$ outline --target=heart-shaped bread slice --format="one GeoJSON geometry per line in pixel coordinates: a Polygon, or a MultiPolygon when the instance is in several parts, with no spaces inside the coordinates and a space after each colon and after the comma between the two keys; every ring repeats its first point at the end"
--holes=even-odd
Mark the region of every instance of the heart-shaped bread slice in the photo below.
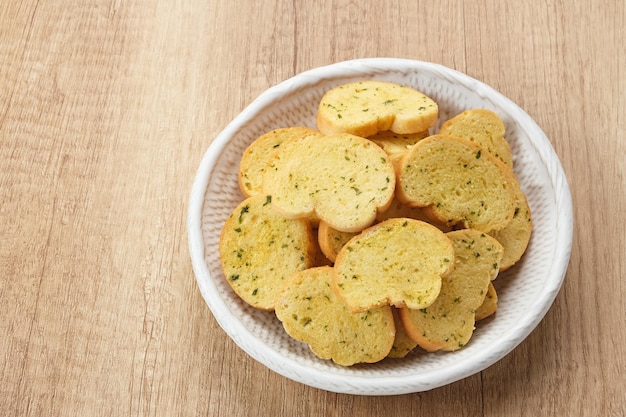
{"type": "Polygon", "coordinates": [[[402,134],[414,133],[426,131],[434,125],[438,116],[438,107],[436,102],[416,89],[395,83],[373,80],[367,80],[341,85],[333,88],[325,93],[320,102],[317,114],[317,129],[324,134],[329,134],[343,132],[365,137],[371,136],[381,131],[390,131],[402,134]]]}
{"type": "Polygon", "coordinates": [[[263,184],[264,194],[272,196],[272,206],[286,218],[304,218],[317,217],[339,231],[350,232],[360,231],[371,224],[375,219],[377,213],[386,209],[393,198],[395,186],[395,171],[385,152],[379,147],[367,139],[349,134],[336,134],[325,136],[308,136],[285,144],[273,155],[264,171],[263,184]]]}
{"type": "Polygon", "coordinates": [[[443,134],[458,137],[472,141],[485,149],[508,166],[513,166],[511,149],[504,136],[505,132],[505,126],[501,118],[494,112],[487,109],[478,108],[466,110],[446,121],[440,127],[439,134],[443,134]]]}
{"type": "Polygon", "coordinates": [[[275,311],[286,332],[295,339],[308,344],[313,353],[322,359],[331,359],[339,365],[348,366],[358,363],[372,363],[383,359],[390,352],[395,336],[395,328],[391,308],[387,306],[353,314],[350,309],[335,293],[332,288],[333,269],[329,265],[301,271],[291,276],[278,294],[275,311]]]}
{"type": "Polygon", "coordinates": [[[443,278],[440,294],[431,306],[420,309],[403,308],[400,313],[402,321],[409,336],[427,351],[455,351],[467,344],[473,334],[475,321],[475,312],[483,303],[490,283],[498,274],[503,248],[495,239],[484,233],[470,228],[446,233],[453,244],[456,258],[454,270],[443,278]]]}
{"type": "Polygon", "coordinates": [[[335,271],[334,285],[337,292],[354,311],[362,311],[388,304],[398,307],[423,308],[434,302],[440,291],[442,278],[452,270],[454,263],[454,250],[449,238],[440,230],[434,226],[422,221],[406,218],[392,218],[368,228],[345,244],[337,256],[334,267],[335,271]]]}
{"type": "Polygon", "coordinates": [[[246,199],[236,207],[227,219],[221,233],[219,248],[221,264],[227,282],[238,296],[251,306],[265,310],[273,310],[276,295],[286,279],[294,273],[312,266],[315,259],[315,237],[308,222],[302,219],[286,219],[276,213],[271,207],[269,196],[258,195],[246,199]]]}
{"type": "Polygon", "coordinates": [[[275,129],[260,136],[249,145],[244,152],[240,161],[238,173],[238,181],[240,189],[245,196],[248,197],[262,193],[262,178],[264,169],[266,168],[267,162],[282,144],[309,135],[321,135],[321,133],[314,129],[302,126],[295,126],[275,129]]]}
{"type": "Polygon", "coordinates": [[[452,225],[460,224],[467,228],[473,228],[486,232],[503,229],[512,221],[515,209],[515,190],[520,185],[512,170],[481,147],[469,140],[443,135],[434,135],[424,139],[413,146],[401,160],[398,175],[397,198],[404,203],[419,207],[425,207],[428,215],[434,219],[452,225]]]}

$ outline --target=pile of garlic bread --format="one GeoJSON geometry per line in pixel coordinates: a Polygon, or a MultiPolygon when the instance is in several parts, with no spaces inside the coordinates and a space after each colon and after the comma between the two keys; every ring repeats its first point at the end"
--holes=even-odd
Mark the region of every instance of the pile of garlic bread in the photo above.
{"type": "Polygon", "coordinates": [[[286,126],[267,132],[251,143],[242,156],[238,171],[239,186],[245,198],[231,213],[221,231],[219,251],[225,279],[242,300],[257,309],[273,311],[289,336],[308,345],[315,355],[343,366],[381,361],[386,358],[402,358],[417,349],[428,351],[456,351],[470,343],[478,321],[495,315],[499,302],[493,282],[500,272],[520,261],[528,246],[532,231],[532,219],[528,201],[513,171],[513,159],[502,119],[489,109],[468,109],[436,126],[439,115],[437,102],[414,88],[386,81],[364,80],[330,88],[319,102],[315,126],[286,126]]]}

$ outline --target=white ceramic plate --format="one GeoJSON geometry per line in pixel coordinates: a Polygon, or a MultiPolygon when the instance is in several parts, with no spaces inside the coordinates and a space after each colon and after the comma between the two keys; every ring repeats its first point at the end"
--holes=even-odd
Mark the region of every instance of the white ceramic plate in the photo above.
{"type": "Polygon", "coordinates": [[[571,252],[573,220],[570,191],[560,163],[547,137],[533,120],[514,103],[490,87],[466,75],[439,65],[413,60],[374,58],[342,62],[304,72],[269,89],[258,97],[217,136],[202,159],[191,193],[188,216],[188,232],[191,258],[199,289],[220,326],[250,356],[281,375],[311,386],[334,392],[367,395],[391,395],[429,390],[462,379],[478,372],[498,361],[523,341],[542,319],[555,299],[564,278],[571,252]],[[276,128],[301,125],[315,127],[315,114],[322,95],[333,86],[363,79],[386,80],[415,87],[438,102],[440,113],[439,123],[466,109],[483,107],[495,111],[505,121],[506,135],[514,156],[514,169],[528,198],[534,221],[533,235],[525,256],[516,266],[500,274],[496,282],[499,299],[499,308],[494,318],[479,324],[469,344],[455,353],[426,353],[419,350],[404,359],[389,359],[373,364],[342,367],[315,357],[306,346],[288,336],[273,313],[255,310],[244,303],[232,292],[221,271],[218,247],[220,232],[226,218],[243,198],[237,183],[238,164],[245,147],[260,135],[276,128]]]}

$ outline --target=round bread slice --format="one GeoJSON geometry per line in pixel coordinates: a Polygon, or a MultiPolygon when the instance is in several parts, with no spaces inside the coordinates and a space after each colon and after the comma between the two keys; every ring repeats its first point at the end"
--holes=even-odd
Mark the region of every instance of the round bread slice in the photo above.
{"type": "Polygon", "coordinates": [[[442,278],[452,270],[454,263],[454,250],[448,237],[436,227],[422,221],[406,218],[394,218],[382,222],[365,230],[347,243],[338,254],[334,266],[335,273],[334,286],[337,292],[354,311],[363,311],[388,304],[398,307],[421,308],[428,306],[436,299],[440,291],[442,278]]]}
{"type": "Polygon", "coordinates": [[[258,196],[248,197],[230,214],[222,230],[219,247],[222,269],[228,283],[239,297],[251,306],[265,310],[273,310],[276,296],[286,279],[294,273],[312,266],[315,258],[315,238],[307,221],[301,220],[286,219],[278,215],[271,207],[269,196],[258,196]]]}
{"type": "Polygon", "coordinates": [[[443,123],[440,128],[439,133],[440,134],[463,138],[474,142],[485,149],[509,167],[513,166],[511,149],[504,136],[505,132],[505,126],[501,118],[495,113],[487,109],[478,108],[464,111],[443,123]]]}
{"type": "Polygon", "coordinates": [[[427,215],[422,207],[413,207],[403,203],[396,198],[394,198],[388,209],[383,212],[378,213],[376,220],[379,222],[392,218],[410,218],[423,221],[432,224],[444,232],[448,232],[453,229],[445,223],[434,221],[427,215]]]}
{"type": "MultiPolygon", "coordinates": [[[[315,254],[314,261],[312,267],[327,266],[332,266],[334,261],[330,260],[324,253],[321,249],[321,248],[318,241],[316,239],[315,246],[315,254]]],[[[313,228],[314,237],[317,233],[317,232],[315,228],[313,228]]]]}
{"type": "Polygon", "coordinates": [[[515,187],[519,185],[513,171],[482,148],[474,143],[464,139],[441,135],[433,135],[419,142],[406,153],[401,162],[398,178],[397,196],[400,201],[413,206],[426,207],[426,213],[432,218],[450,225],[462,224],[465,228],[471,228],[486,232],[503,229],[512,221],[515,207],[515,187]]]}
{"type": "Polygon", "coordinates": [[[410,338],[406,331],[399,315],[399,310],[396,308],[392,308],[396,333],[393,345],[387,357],[392,358],[404,358],[417,346],[417,342],[410,338]]]}
{"type": "Polygon", "coordinates": [[[490,283],[498,274],[503,248],[493,237],[476,230],[466,229],[446,233],[454,246],[456,259],[454,270],[442,280],[441,292],[433,304],[423,309],[402,309],[400,314],[408,335],[427,351],[455,351],[466,345],[473,334],[475,321],[475,313],[484,301],[490,283]]]}
{"type": "Polygon", "coordinates": [[[342,247],[351,239],[360,232],[342,232],[335,229],[325,222],[320,222],[318,230],[318,243],[322,252],[330,261],[334,262],[338,253],[339,253],[342,247]]]}
{"type": "Polygon", "coordinates": [[[360,231],[371,224],[375,219],[377,212],[387,208],[393,197],[395,186],[395,171],[385,152],[372,142],[364,138],[348,134],[335,134],[321,137],[309,136],[284,144],[281,148],[271,159],[264,173],[264,194],[272,196],[272,205],[283,215],[289,218],[308,218],[314,215],[335,229],[346,232],[360,231]]]}
{"type": "Polygon", "coordinates": [[[496,290],[492,282],[490,282],[487,291],[487,293],[480,307],[476,309],[475,316],[475,321],[479,321],[489,317],[494,314],[497,310],[498,299],[496,290]]]}
{"type": "Polygon", "coordinates": [[[527,198],[520,187],[516,187],[516,194],[515,207],[512,221],[504,228],[500,230],[488,233],[504,246],[504,254],[501,265],[500,270],[503,271],[509,268],[518,262],[526,251],[531,238],[533,225],[531,213],[527,198]]]}
{"type": "Polygon", "coordinates": [[[295,339],[307,344],[315,355],[323,359],[331,359],[336,363],[343,366],[350,366],[357,363],[372,363],[382,360],[389,352],[395,339],[395,329],[391,308],[386,306],[354,314],[349,308],[335,293],[332,288],[333,269],[329,265],[305,270],[294,274],[285,284],[278,295],[275,312],[287,333],[295,339]]]}
{"type": "Polygon", "coordinates": [[[409,149],[417,142],[428,136],[428,131],[420,132],[412,134],[399,134],[389,131],[383,131],[367,138],[382,148],[389,156],[389,158],[392,163],[397,175],[399,168],[399,162],[409,149]]]}
{"type": "Polygon", "coordinates": [[[409,149],[418,142],[429,135],[428,129],[424,131],[408,134],[400,134],[389,131],[382,131],[367,138],[372,141],[382,148],[389,155],[405,153],[409,149]]]}
{"type": "Polygon", "coordinates": [[[307,127],[298,126],[275,129],[260,136],[247,147],[241,158],[238,173],[238,180],[239,186],[243,194],[248,197],[262,193],[262,175],[269,159],[283,143],[301,138],[308,135],[322,135],[317,130],[307,127]]]}
{"type": "Polygon", "coordinates": [[[372,136],[378,132],[388,130],[402,134],[422,132],[427,130],[435,124],[438,116],[438,107],[435,101],[417,90],[410,87],[394,83],[372,80],[367,80],[337,86],[326,92],[319,104],[317,115],[317,129],[326,135],[341,132],[366,137],[372,136]]]}

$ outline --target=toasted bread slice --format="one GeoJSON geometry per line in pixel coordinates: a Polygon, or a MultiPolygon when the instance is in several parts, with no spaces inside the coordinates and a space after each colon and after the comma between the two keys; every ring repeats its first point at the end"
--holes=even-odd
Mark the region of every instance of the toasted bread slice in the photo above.
{"type": "Polygon", "coordinates": [[[487,109],[478,108],[464,111],[443,123],[440,128],[439,133],[440,134],[463,138],[474,142],[485,149],[509,167],[513,167],[512,155],[510,147],[504,136],[505,132],[505,126],[501,118],[494,112],[487,109]]]}
{"type": "Polygon", "coordinates": [[[371,224],[375,219],[377,212],[387,209],[393,197],[395,185],[395,171],[385,152],[372,142],[364,138],[348,134],[336,134],[322,137],[309,136],[284,144],[271,159],[264,173],[264,194],[272,195],[272,205],[283,215],[289,218],[301,218],[315,215],[335,229],[346,232],[360,231],[371,224]]]}
{"type": "Polygon", "coordinates": [[[424,131],[410,134],[400,134],[389,131],[382,131],[367,138],[372,141],[382,148],[388,155],[401,154],[405,153],[409,149],[418,142],[429,135],[428,129],[424,131]]]}
{"type": "Polygon", "coordinates": [[[308,269],[294,274],[286,283],[278,295],[275,312],[287,333],[295,339],[308,344],[313,353],[323,359],[331,359],[339,365],[348,366],[358,363],[374,363],[386,357],[392,346],[395,336],[395,328],[391,308],[386,306],[354,314],[350,309],[335,293],[332,288],[333,268],[328,266],[308,269]]]}
{"type": "Polygon", "coordinates": [[[511,267],[519,261],[527,249],[532,233],[533,226],[531,212],[526,196],[518,185],[516,188],[516,194],[515,207],[512,221],[504,228],[500,230],[488,233],[504,246],[504,254],[500,270],[503,271],[511,267]]]}
{"type": "Polygon", "coordinates": [[[498,274],[503,248],[493,237],[476,230],[466,229],[446,233],[453,244],[456,258],[454,270],[443,278],[441,289],[438,297],[428,308],[416,309],[407,308],[400,310],[402,321],[409,336],[427,351],[455,351],[467,344],[474,332],[475,312],[483,303],[490,283],[498,274]]]}
{"type": "Polygon", "coordinates": [[[501,230],[509,224],[513,218],[515,207],[515,188],[519,185],[512,170],[475,143],[464,139],[441,135],[433,135],[417,143],[402,159],[398,179],[397,196],[400,201],[411,206],[426,207],[427,214],[434,219],[452,225],[462,224],[465,228],[472,228],[487,232],[494,230],[501,230]]]}
{"type": "Polygon", "coordinates": [[[392,358],[404,358],[417,346],[417,342],[410,338],[405,329],[399,314],[400,314],[398,309],[394,307],[392,310],[394,319],[395,331],[396,331],[393,345],[387,357],[392,358]]]}
{"type": "Polygon", "coordinates": [[[219,249],[223,272],[228,283],[239,297],[252,306],[264,310],[273,310],[276,295],[286,279],[294,273],[313,266],[315,254],[315,238],[307,221],[301,220],[285,219],[272,210],[269,197],[259,195],[245,199],[231,214],[226,221],[221,233],[219,249]]]}
{"type": "Polygon", "coordinates": [[[479,321],[491,316],[496,313],[497,309],[498,301],[497,293],[495,287],[492,282],[490,282],[487,291],[487,293],[480,307],[477,308],[475,314],[475,321],[479,321]]]}
{"type": "Polygon", "coordinates": [[[330,261],[334,262],[338,253],[347,242],[360,232],[342,232],[335,229],[325,222],[320,222],[318,230],[318,243],[322,252],[330,261]]]}
{"type": "Polygon", "coordinates": [[[260,136],[247,147],[241,158],[238,173],[238,180],[239,186],[243,194],[247,197],[258,194],[262,194],[262,180],[263,172],[270,158],[282,144],[309,135],[322,135],[317,130],[307,127],[298,126],[275,129],[260,136]]]}
{"type": "Polygon", "coordinates": [[[406,218],[392,218],[367,229],[349,241],[341,250],[337,256],[334,267],[335,273],[334,286],[338,293],[354,311],[362,311],[388,304],[398,307],[421,308],[428,306],[436,299],[441,287],[441,279],[452,270],[454,263],[454,250],[448,237],[436,227],[422,221],[406,218]]]}
{"type": "Polygon", "coordinates": [[[397,218],[404,217],[423,221],[432,224],[444,232],[448,232],[453,229],[446,223],[436,221],[432,219],[427,215],[422,207],[413,207],[403,203],[396,198],[395,197],[390,206],[383,212],[378,213],[377,220],[379,222],[392,218],[397,218]]]}
{"type": "Polygon", "coordinates": [[[410,87],[394,83],[372,80],[367,80],[338,86],[326,92],[319,104],[317,115],[317,129],[324,134],[349,133],[364,137],[370,137],[378,132],[388,130],[402,134],[422,132],[427,130],[435,124],[438,116],[438,107],[436,102],[422,93],[410,87]]]}

